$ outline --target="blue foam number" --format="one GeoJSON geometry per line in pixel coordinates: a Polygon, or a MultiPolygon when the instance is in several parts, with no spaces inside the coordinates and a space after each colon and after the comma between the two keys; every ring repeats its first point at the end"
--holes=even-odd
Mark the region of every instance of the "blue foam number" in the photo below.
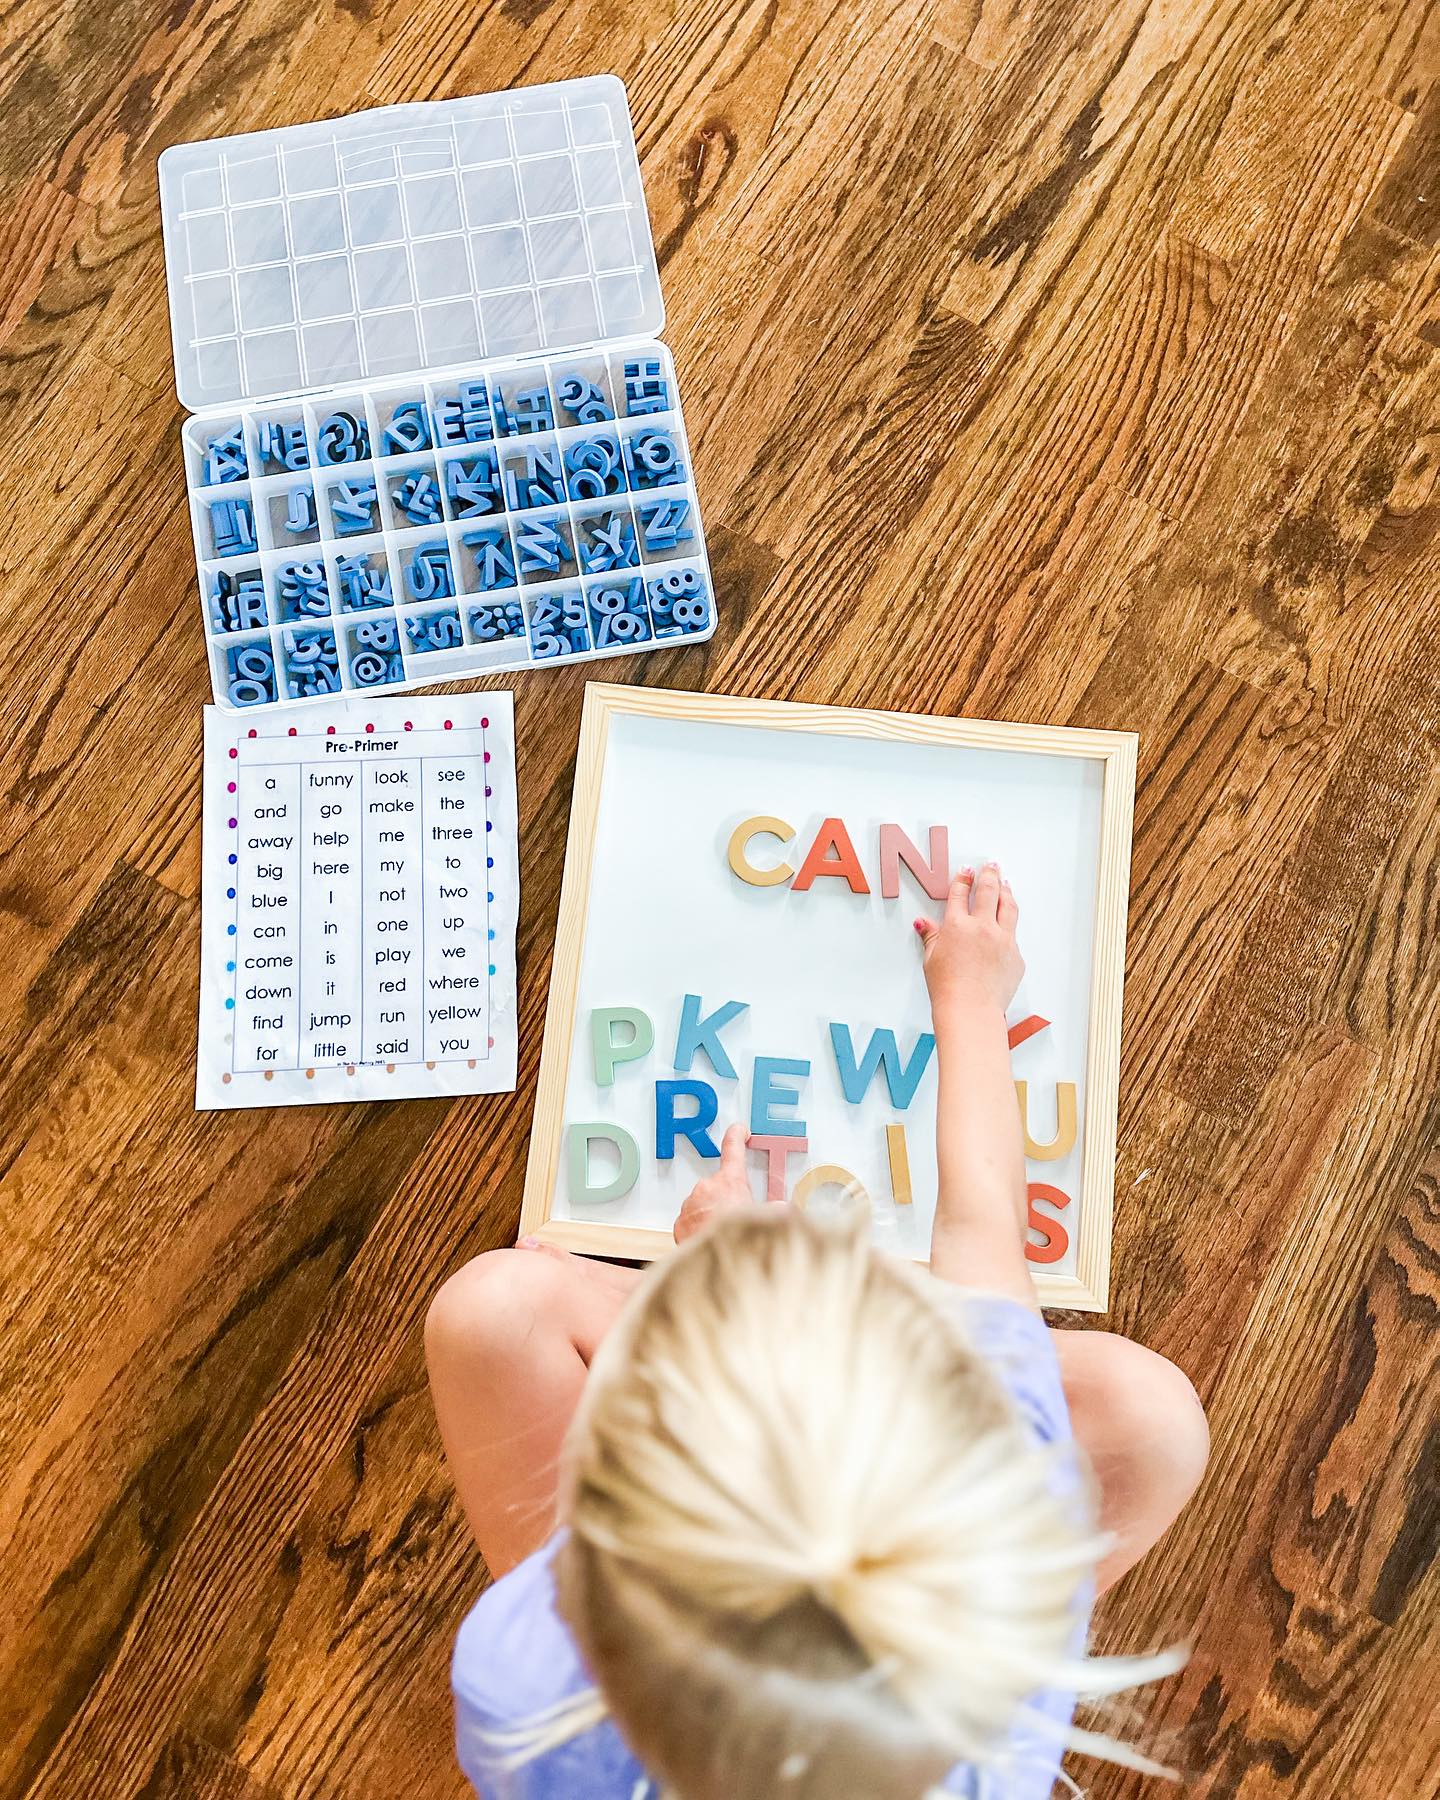
{"type": "Polygon", "coordinates": [[[608,582],[603,586],[589,585],[588,595],[595,649],[615,647],[648,641],[652,634],[645,603],[643,582],[638,576],[627,581],[608,582]]]}
{"type": "Polygon", "coordinates": [[[294,697],[316,697],[341,692],[338,668],[339,654],[334,632],[328,628],[299,628],[291,626],[282,630],[281,639],[287,683],[294,697]]]}
{"type": "Polygon", "coordinates": [[[648,592],[651,613],[654,619],[657,637],[677,636],[702,631],[711,623],[711,611],[704,581],[698,569],[669,569],[649,583],[648,592]]]}
{"type": "Polygon", "coordinates": [[[538,661],[558,656],[579,654],[589,650],[590,642],[584,597],[577,589],[566,589],[535,599],[531,612],[532,655],[538,661]]]}

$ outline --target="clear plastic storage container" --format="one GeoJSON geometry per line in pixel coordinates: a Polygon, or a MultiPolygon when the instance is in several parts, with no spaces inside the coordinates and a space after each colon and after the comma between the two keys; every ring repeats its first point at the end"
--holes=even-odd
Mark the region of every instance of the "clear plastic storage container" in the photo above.
{"type": "Polygon", "coordinates": [[[373,110],[347,118],[171,147],[160,156],[160,189],[178,395],[190,414],[183,429],[186,476],[215,699],[229,707],[300,703],[348,691],[392,692],[455,676],[633,652],[714,633],[716,608],[672,358],[662,343],[663,304],[625,90],[617,77],[600,76],[497,94],[373,110]]]}

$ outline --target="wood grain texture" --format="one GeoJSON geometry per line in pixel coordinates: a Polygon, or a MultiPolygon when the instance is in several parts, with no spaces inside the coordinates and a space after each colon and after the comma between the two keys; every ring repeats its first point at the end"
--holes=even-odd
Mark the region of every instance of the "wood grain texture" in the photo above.
{"type": "MultiPolygon", "coordinates": [[[[467,1256],[514,1238],[570,804],[583,672],[516,678],[523,877],[520,1086],[514,1097],[198,1117],[191,1109],[197,933],[199,708],[207,689],[185,513],[155,186],[157,152],[196,136],[612,68],[628,81],[718,584],[717,637],[596,671],[638,685],[1139,732],[1110,1322],[1179,1360],[1211,1408],[1214,1466],[1179,1527],[1105,1601],[1103,1648],[1192,1640],[1191,1666],[1118,1720],[1179,1756],[1205,1800],[1426,1800],[1439,1789],[1436,1330],[1440,1307],[1440,6],[1433,0],[515,0],[111,7],[15,0],[0,47],[0,400],[5,405],[0,857],[0,1797],[129,1800],[461,1800],[443,1680],[451,1633],[485,1577],[456,1510],[424,1392],[418,1333],[428,1295],[467,1256]]],[[[1172,1792],[1117,1770],[1076,1768],[1095,1800],[1172,1792]]]]}

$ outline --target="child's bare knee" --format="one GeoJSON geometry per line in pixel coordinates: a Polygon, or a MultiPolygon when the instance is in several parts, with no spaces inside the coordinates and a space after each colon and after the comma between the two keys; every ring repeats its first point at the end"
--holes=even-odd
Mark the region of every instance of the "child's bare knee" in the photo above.
{"type": "Polygon", "coordinates": [[[1177,1437],[1176,1458],[1183,1468],[1192,1490],[1199,1485],[1208,1464],[1210,1452],[1210,1433],[1205,1409],[1189,1377],[1176,1365],[1163,1358],[1157,1358],[1163,1367],[1164,1402],[1166,1410],[1174,1422],[1177,1437]]]}
{"type": "Polygon", "coordinates": [[[1189,1378],[1169,1359],[1115,1333],[1082,1333],[1060,1337],[1062,1369],[1066,1390],[1080,1435],[1108,1443],[1117,1440],[1150,1444],[1160,1451],[1176,1485],[1190,1493],[1202,1478],[1209,1457],[1209,1432],[1204,1409],[1189,1378]]]}
{"type": "Polygon", "coordinates": [[[1130,1389],[1129,1405],[1142,1436],[1161,1447],[1173,1482],[1188,1495],[1198,1486],[1208,1464],[1210,1444],[1208,1424],[1204,1408],[1188,1376],[1172,1360],[1131,1342],[1123,1376],[1130,1389]]]}

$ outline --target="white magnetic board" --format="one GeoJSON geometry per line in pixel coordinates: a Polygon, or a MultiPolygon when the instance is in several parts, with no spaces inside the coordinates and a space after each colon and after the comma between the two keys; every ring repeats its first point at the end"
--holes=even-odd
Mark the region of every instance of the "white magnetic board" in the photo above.
{"type": "MultiPolygon", "coordinates": [[[[1115,961],[1114,920],[1100,921],[1107,830],[1106,779],[1119,734],[1047,732],[1026,728],[926,720],[988,740],[968,742],[944,735],[850,735],[843,724],[898,716],[835,712],[819,730],[749,720],[825,710],[695,698],[705,715],[683,716],[688,696],[591,689],[628,698],[606,713],[596,769],[577,772],[577,810],[594,787],[593,817],[572,821],[571,865],[585,846],[584,896],[571,891],[578,869],[568,866],[551,1013],[565,983],[572,937],[579,937],[568,1022],[549,1022],[531,1175],[552,1123],[560,1127],[542,1222],[559,1237],[613,1254],[652,1255],[707,1162],[681,1128],[671,1156],[657,1157],[657,1111],[684,1119],[707,1103],[703,1095],[657,1093],[657,1082],[701,1082],[717,1096],[712,1141],[732,1121],[804,1135],[805,1149],[782,1158],[787,1194],[811,1167],[835,1164],[854,1175],[870,1199],[876,1243],[908,1258],[927,1256],[936,1187],[933,1053],[906,1105],[878,1066],[858,1102],[847,1099],[838,1062],[863,1058],[874,1031],[893,1031],[900,1068],[931,1024],[913,917],[941,910],[902,860],[896,898],[882,893],[881,826],[896,827],[928,862],[935,826],[948,834],[948,869],[998,859],[1019,900],[1026,975],[1006,1018],[1031,1033],[1012,1050],[1033,1148],[1031,1253],[1053,1292],[1081,1305],[1099,1301],[1079,1267],[1081,1240],[1092,1223],[1109,1237],[1109,1197],[1085,1193],[1086,1170],[1113,1157],[1113,1065],[1118,1049],[1118,1003],[1094,1019],[1098,960],[1115,961]],[[638,1009],[653,1026],[653,1048],[597,1076],[592,1023],[598,1009],[638,1009]],[[744,1007],[715,1034],[735,1074],[718,1073],[703,1047],[677,1071],[677,1036],[686,995],[703,1017],[730,1001],[744,1007]],[[633,1186],[605,1199],[621,1154],[600,1136],[579,1160],[566,1153],[566,1131],[596,1121],[620,1128],[638,1148],[633,1186]],[[732,869],[729,850],[736,828],[757,817],[795,828],[791,839],[768,827],[743,838],[743,858],[760,871],[784,864],[794,875],[756,886],[732,869]],[[771,1078],[799,1097],[752,1117],[757,1056],[810,1064],[771,1078]],[[910,1186],[897,1176],[887,1126],[902,1125],[910,1186]],[[1062,1085],[1074,1089],[1074,1142],[1060,1129],[1062,1085]],[[804,892],[796,882],[823,827],[822,859],[804,892]],[[824,874],[852,846],[861,877],[824,874]],[[1097,1111],[1090,1089],[1097,1067],[1107,1091],[1097,1111]],[[831,1025],[849,1035],[837,1050],[831,1025]]],[[[631,1025],[604,1021],[603,1039],[626,1051],[631,1025]]],[[[756,1195],[765,1194],[769,1158],[751,1151],[756,1195]]]]}

